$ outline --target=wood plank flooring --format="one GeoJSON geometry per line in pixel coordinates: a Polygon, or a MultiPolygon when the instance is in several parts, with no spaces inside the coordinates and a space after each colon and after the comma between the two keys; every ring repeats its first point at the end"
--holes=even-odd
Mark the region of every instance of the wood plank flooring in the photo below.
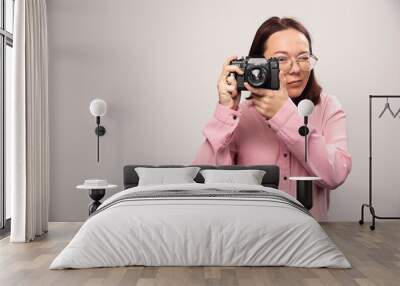
{"type": "Polygon", "coordinates": [[[380,285],[385,286],[400,285],[400,221],[378,221],[376,231],[370,231],[368,222],[362,226],[357,223],[322,223],[323,228],[342,251],[352,264],[352,269],[326,269],[283,267],[131,267],[105,268],[78,270],[48,270],[49,265],[58,253],[62,250],[83,223],[49,223],[49,233],[31,243],[9,243],[9,238],[1,239],[0,244],[0,286],[35,285],[66,285],[70,286],[79,285],[97,285],[176,286],[184,285],[209,286],[217,285],[236,286],[293,285],[359,285],[363,286],[380,285]]]}

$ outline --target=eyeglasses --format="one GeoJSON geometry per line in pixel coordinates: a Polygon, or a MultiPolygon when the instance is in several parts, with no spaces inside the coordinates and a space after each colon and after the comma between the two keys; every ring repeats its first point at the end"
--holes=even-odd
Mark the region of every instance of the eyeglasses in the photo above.
{"type": "Polygon", "coordinates": [[[318,60],[318,58],[314,55],[302,55],[297,58],[292,58],[285,56],[274,57],[279,60],[279,68],[285,72],[289,72],[292,68],[293,67],[293,63],[295,60],[297,64],[302,71],[311,71],[315,66],[318,60]]]}

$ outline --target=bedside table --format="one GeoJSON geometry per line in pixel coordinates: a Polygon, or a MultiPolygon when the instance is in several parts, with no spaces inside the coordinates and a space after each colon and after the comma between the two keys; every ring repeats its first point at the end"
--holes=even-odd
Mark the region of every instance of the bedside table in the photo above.
{"type": "Polygon", "coordinates": [[[296,181],[296,199],[303,204],[304,207],[310,211],[313,206],[313,181],[320,180],[320,178],[318,177],[306,176],[302,177],[289,177],[289,180],[296,181]]]}
{"type": "Polygon", "coordinates": [[[109,184],[108,184],[106,180],[85,180],[85,184],[76,186],[76,188],[80,190],[84,189],[85,190],[89,190],[89,197],[94,201],[88,206],[89,214],[90,216],[101,204],[100,200],[104,197],[107,188],[108,189],[113,189],[117,187],[117,185],[109,184]]]}

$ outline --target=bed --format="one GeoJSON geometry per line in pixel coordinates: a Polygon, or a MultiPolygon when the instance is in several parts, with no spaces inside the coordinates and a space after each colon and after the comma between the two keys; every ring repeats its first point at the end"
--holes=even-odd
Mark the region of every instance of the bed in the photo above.
{"type": "Polygon", "coordinates": [[[88,218],[74,237],[50,265],[50,269],[109,267],[136,265],[153,266],[270,266],[352,268],[350,263],[304,206],[293,197],[279,190],[279,167],[270,165],[252,166],[222,166],[188,165],[198,167],[202,170],[265,170],[260,185],[229,183],[205,183],[200,171],[191,183],[148,185],[138,185],[139,177],[135,169],[139,167],[152,168],[173,168],[188,167],[181,165],[129,165],[124,167],[123,179],[124,183],[124,190],[106,199],[94,213],[88,218]]]}

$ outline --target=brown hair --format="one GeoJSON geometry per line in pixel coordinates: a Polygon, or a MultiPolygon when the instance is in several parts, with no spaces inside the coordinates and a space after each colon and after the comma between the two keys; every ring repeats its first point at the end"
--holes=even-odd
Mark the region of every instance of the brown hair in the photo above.
{"type": "MultiPolygon", "coordinates": [[[[277,32],[291,28],[297,30],[305,35],[308,41],[310,49],[310,53],[312,54],[311,38],[309,33],[303,25],[299,22],[291,18],[287,18],[271,17],[262,24],[257,31],[253,40],[249,53],[249,57],[263,57],[266,47],[266,43],[269,37],[276,32],[277,32]]],[[[293,102],[297,105],[303,99],[308,99],[312,101],[316,106],[320,101],[320,96],[322,89],[315,79],[314,70],[312,70],[309,77],[307,84],[302,93],[299,97],[295,98],[291,98],[293,102]]]]}

